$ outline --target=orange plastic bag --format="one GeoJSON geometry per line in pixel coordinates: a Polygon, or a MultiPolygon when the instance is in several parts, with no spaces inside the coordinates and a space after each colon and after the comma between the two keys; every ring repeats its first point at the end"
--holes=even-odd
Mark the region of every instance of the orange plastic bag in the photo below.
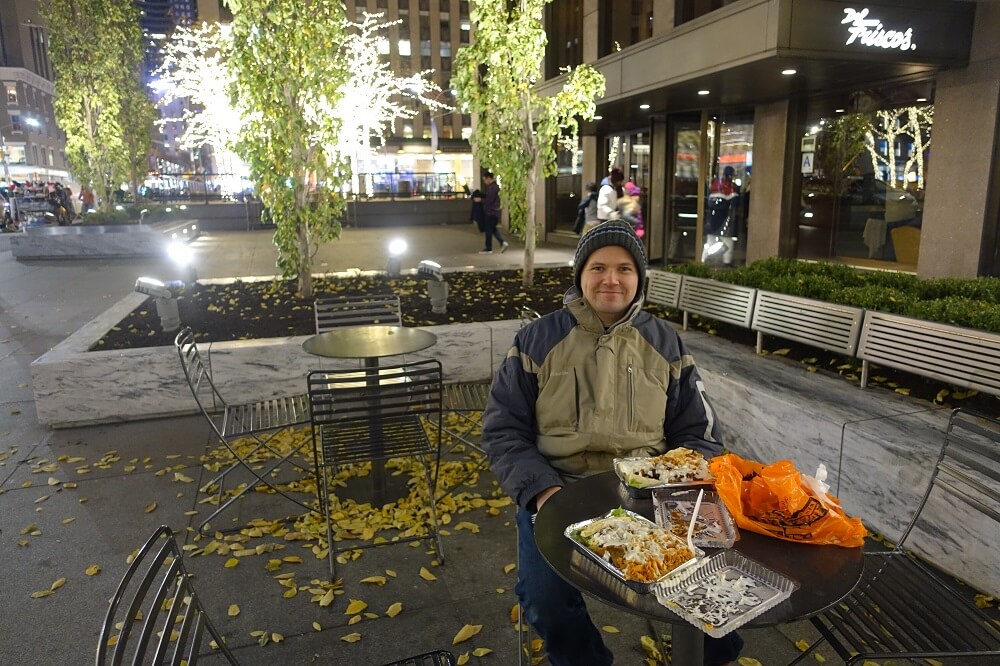
{"type": "Polygon", "coordinates": [[[754,461],[745,460],[733,453],[711,459],[709,466],[715,478],[716,490],[740,528],[795,542],[857,547],[862,545],[866,530],[860,519],[847,516],[836,498],[825,492],[816,480],[801,474],[788,459],[766,466],[754,461]]]}

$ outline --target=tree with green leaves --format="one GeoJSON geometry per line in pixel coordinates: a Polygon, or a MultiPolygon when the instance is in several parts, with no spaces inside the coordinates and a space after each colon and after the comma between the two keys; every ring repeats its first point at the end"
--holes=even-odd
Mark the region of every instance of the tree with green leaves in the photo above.
{"type": "Polygon", "coordinates": [[[480,162],[496,174],[503,188],[502,197],[509,214],[511,230],[526,240],[522,278],[525,286],[533,285],[535,248],[538,229],[536,222],[535,190],[538,179],[556,175],[557,148],[577,150],[578,118],[592,120],[596,111],[596,100],[605,94],[604,76],[587,64],[565,72],[565,83],[556,94],[544,98],[537,93],[536,84],[543,79],[541,70],[547,41],[543,23],[543,9],[552,0],[479,0],[470,13],[475,29],[473,44],[456,52],[452,83],[463,111],[473,113],[474,121],[470,142],[480,162]]]}
{"type": "Polygon", "coordinates": [[[114,191],[130,177],[130,163],[135,155],[147,153],[150,143],[148,111],[140,101],[145,95],[140,72],[144,51],[138,11],[131,0],[42,0],[41,13],[48,27],[49,52],[56,74],[54,108],[57,123],[66,135],[66,152],[71,171],[78,180],[99,194],[103,210],[111,210],[114,191]]]}
{"type": "Polygon", "coordinates": [[[229,63],[233,73],[232,103],[244,113],[236,151],[248,165],[263,205],[270,213],[276,225],[275,242],[279,250],[278,265],[286,277],[297,277],[299,296],[311,299],[313,292],[311,268],[315,253],[322,244],[339,236],[345,202],[340,190],[350,177],[349,165],[338,151],[343,122],[329,110],[336,108],[350,74],[345,56],[346,22],[343,3],[323,0],[227,0],[234,15],[229,63]]]}

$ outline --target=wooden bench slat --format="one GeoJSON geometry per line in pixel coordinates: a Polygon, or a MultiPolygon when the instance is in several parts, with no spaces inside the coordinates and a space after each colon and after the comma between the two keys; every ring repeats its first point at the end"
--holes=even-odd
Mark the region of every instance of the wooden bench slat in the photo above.
{"type": "Polygon", "coordinates": [[[861,387],[866,387],[871,362],[969,388],[1000,394],[1000,335],[978,330],[958,327],[884,313],[868,312],[865,317],[858,354],[863,361],[861,387]]]}
{"type": "Polygon", "coordinates": [[[828,302],[759,290],[750,327],[758,332],[757,351],[762,352],[763,333],[827,350],[839,352],[848,355],[855,353],[864,310],[859,308],[834,304],[828,302]]]}

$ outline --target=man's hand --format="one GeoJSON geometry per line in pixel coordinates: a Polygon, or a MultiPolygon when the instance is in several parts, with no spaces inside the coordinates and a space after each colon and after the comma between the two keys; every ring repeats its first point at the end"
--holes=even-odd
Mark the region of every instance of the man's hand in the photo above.
{"type": "Polygon", "coordinates": [[[562,486],[551,486],[538,494],[535,498],[535,504],[536,512],[540,510],[544,503],[555,493],[562,489],[562,486]]]}

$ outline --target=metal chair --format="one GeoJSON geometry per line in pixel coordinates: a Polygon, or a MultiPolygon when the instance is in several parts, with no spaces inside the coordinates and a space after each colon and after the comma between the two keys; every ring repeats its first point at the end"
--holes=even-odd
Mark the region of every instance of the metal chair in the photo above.
{"type": "Polygon", "coordinates": [[[101,629],[96,654],[96,666],[128,664],[195,664],[201,652],[215,652],[203,640],[210,637],[230,665],[238,666],[238,662],[207,614],[185,568],[181,551],[169,526],[160,526],[140,549],[124,575],[112,599],[101,629]],[[120,629],[116,636],[112,633],[118,625],[120,629]]]}
{"type": "MultiPolygon", "coordinates": [[[[446,489],[436,497],[436,502],[448,495],[452,489],[459,486],[486,464],[485,452],[477,441],[471,438],[471,433],[482,424],[482,412],[485,408],[490,386],[488,382],[452,383],[444,386],[443,411],[454,413],[460,422],[454,427],[449,427],[442,424],[442,432],[467,447],[476,451],[484,456],[475,467],[453,485],[451,489],[446,489]]],[[[437,487],[437,473],[435,473],[435,491],[437,487]]]]}
{"type": "Polygon", "coordinates": [[[279,494],[307,510],[312,510],[310,506],[288,494],[266,477],[287,461],[307,473],[312,471],[290,460],[298,449],[282,453],[269,446],[271,439],[279,432],[293,426],[309,423],[309,407],[307,395],[282,396],[258,402],[234,404],[225,400],[214,383],[210,367],[202,361],[192,330],[186,326],[175,338],[175,346],[178,352],[185,378],[200,410],[211,426],[213,431],[232,456],[234,462],[202,487],[202,492],[211,492],[211,488],[218,486],[218,506],[197,528],[204,534],[206,525],[245,493],[259,484],[264,484],[279,494]],[[242,467],[257,480],[252,484],[247,484],[223,502],[225,480],[230,473],[242,467]],[[249,451],[241,454],[233,446],[233,441],[251,436],[256,443],[249,451]],[[271,460],[261,472],[256,468],[260,460],[256,457],[267,454],[271,460]]]}
{"type": "Polygon", "coordinates": [[[456,663],[454,655],[447,651],[440,650],[411,657],[384,665],[387,666],[455,666],[456,663]]]}
{"type": "Polygon", "coordinates": [[[361,325],[402,325],[400,300],[398,296],[386,294],[360,297],[323,297],[315,299],[314,306],[316,329],[317,334],[342,326],[361,325]]]}
{"type": "MultiPolygon", "coordinates": [[[[359,372],[352,370],[313,371],[307,377],[317,489],[326,524],[331,578],[335,576],[336,555],[340,552],[381,545],[377,543],[340,547],[335,543],[330,512],[330,493],[326,472],[351,463],[372,461],[377,495],[382,470],[374,464],[391,458],[414,457],[422,461],[425,469],[430,517],[429,536],[434,537],[439,561],[444,560],[435,507],[430,457],[441,446],[442,386],[441,363],[435,359],[379,367],[377,372],[366,371],[363,381],[359,381],[359,372]],[[438,434],[436,446],[432,444],[424,425],[428,420],[438,434]]],[[[412,535],[393,539],[390,544],[423,539],[429,535],[412,535]]]]}
{"type": "Polygon", "coordinates": [[[910,522],[897,545],[890,551],[865,553],[865,572],[861,581],[848,598],[811,620],[822,636],[790,664],[798,663],[825,639],[848,665],[870,660],[896,658],[934,658],[984,656],[1000,657],[1000,629],[968,599],[964,598],[941,580],[940,575],[905,551],[906,540],[917,523],[930,495],[978,512],[991,523],[994,535],[1000,530],[1000,420],[960,408],[952,412],[943,446],[935,463],[929,484],[910,522]]]}

